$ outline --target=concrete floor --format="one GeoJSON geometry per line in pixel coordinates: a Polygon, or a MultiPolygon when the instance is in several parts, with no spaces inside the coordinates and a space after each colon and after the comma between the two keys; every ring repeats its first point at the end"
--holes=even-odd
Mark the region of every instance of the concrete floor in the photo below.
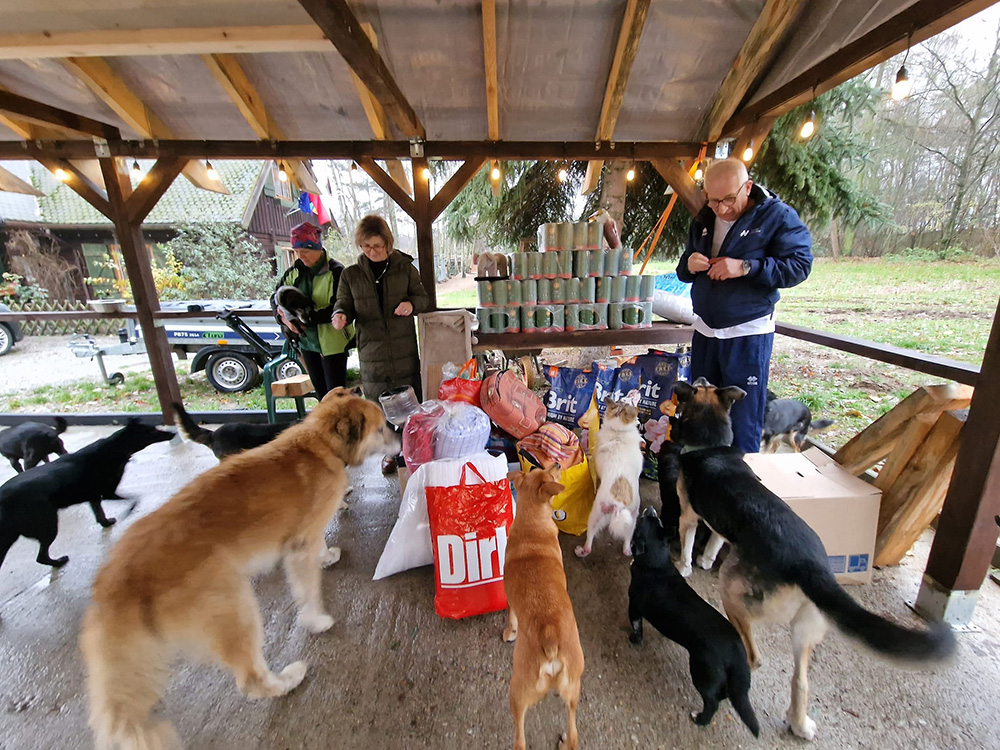
{"type": "MultiPolygon", "coordinates": [[[[261,575],[256,582],[267,634],[266,655],[276,669],[302,657],[310,666],[304,683],[286,698],[258,703],[242,699],[230,677],[212,665],[180,663],[162,708],[191,748],[250,749],[295,748],[380,749],[510,747],[513,734],[506,698],[512,647],[502,642],[503,612],[455,622],[440,619],[433,612],[433,571],[428,566],[373,583],[371,576],[398,512],[397,480],[382,476],[376,459],[355,471],[353,500],[333,521],[327,538],[344,549],[342,561],[323,575],[325,597],[336,622],[331,632],[315,637],[300,629],[280,572],[261,575]]],[[[120,490],[141,500],[136,512],[108,531],[100,530],[86,506],[64,510],[53,555],[70,554],[70,564],[55,574],[34,562],[36,546],[23,539],[11,549],[0,578],[0,749],[91,747],[77,634],[92,578],[108,549],[134,519],[154,509],[195,474],[216,464],[207,448],[190,444],[163,443],[150,447],[130,462],[120,490]]],[[[688,676],[686,652],[648,628],[645,645],[635,648],[627,640],[628,563],[607,539],[600,539],[591,557],[581,561],[571,553],[577,539],[563,536],[564,560],[587,662],[578,722],[582,749],[804,747],[784,726],[792,664],[786,630],[774,627],[761,630],[758,641],[766,664],[754,674],[751,697],[762,726],[762,738],[754,740],[725,703],[709,729],[696,728],[687,715],[701,705],[688,676]]],[[[888,665],[832,630],[813,659],[811,714],[820,726],[815,749],[1000,747],[1000,623],[1000,590],[987,580],[974,622],[979,632],[960,635],[959,655],[953,665],[911,672],[888,665]]],[[[929,544],[926,537],[900,568],[876,572],[873,584],[849,589],[865,606],[903,622],[918,622],[903,601],[916,595],[929,544]]],[[[553,748],[564,721],[561,701],[552,695],[527,715],[529,748],[553,748]]],[[[695,570],[691,583],[717,607],[717,573],[695,570]]],[[[71,450],[111,431],[78,426],[65,435],[71,450]]],[[[108,516],[125,513],[125,503],[107,503],[108,516]]],[[[645,482],[644,493],[656,504],[656,484],[645,482]]],[[[14,473],[1,467],[0,482],[14,473]]]]}

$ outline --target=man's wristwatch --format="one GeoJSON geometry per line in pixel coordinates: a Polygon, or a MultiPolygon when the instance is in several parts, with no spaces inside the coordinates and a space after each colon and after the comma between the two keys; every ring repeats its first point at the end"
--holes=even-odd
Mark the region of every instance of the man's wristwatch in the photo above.
{"type": "Polygon", "coordinates": [[[751,261],[744,259],[742,262],[742,275],[745,276],[749,274],[751,270],[751,261]]]}

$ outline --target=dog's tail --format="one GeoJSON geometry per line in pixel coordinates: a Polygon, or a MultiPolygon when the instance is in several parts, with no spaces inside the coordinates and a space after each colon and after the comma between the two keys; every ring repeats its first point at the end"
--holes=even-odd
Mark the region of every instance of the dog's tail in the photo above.
{"type": "Polygon", "coordinates": [[[886,656],[905,661],[940,661],[953,656],[956,646],[955,637],[949,625],[943,622],[934,623],[926,630],[909,629],[896,624],[861,607],[837,582],[823,562],[799,568],[796,581],[807,596],[845,633],[858,639],[874,650],[886,656]]]}
{"type": "Polygon", "coordinates": [[[759,723],[749,699],[750,681],[750,671],[744,649],[738,649],[741,653],[740,658],[735,664],[730,664],[727,669],[727,679],[726,692],[734,709],[744,723],[755,737],[759,737],[759,723]]]}
{"type": "Polygon", "coordinates": [[[540,636],[540,644],[546,660],[539,666],[538,685],[540,690],[547,691],[550,680],[561,672],[563,668],[563,663],[559,656],[559,634],[556,627],[552,623],[543,625],[540,636]]]}
{"type": "Polygon", "coordinates": [[[815,432],[816,431],[822,430],[827,428],[834,424],[834,421],[829,419],[821,419],[810,422],[810,430],[815,432]]]}
{"type": "Polygon", "coordinates": [[[167,721],[151,719],[150,712],[165,691],[169,676],[169,656],[158,639],[141,626],[125,633],[119,626],[114,633],[107,632],[106,617],[98,614],[96,605],[92,605],[85,615],[80,641],[86,668],[90,710],[89,722],[95,736],[96,746],[101,750],[178,750],[183,746],[173,727],[167,721]]]}
{"type": "Polygon", "coordinates": [[[193,442],[211,447],[213,432],[199,426],[189,414],[184,409],[180,403],[173,402],[172,406],[176,417],[175,421],[180,431],[185,438],[193,442]]]}
{"type": "Polygon", "coordinates": [[[56,434],[62,434],[67,428],[67,420],[61,416],[55,416],[54,418],[56,434]]]}

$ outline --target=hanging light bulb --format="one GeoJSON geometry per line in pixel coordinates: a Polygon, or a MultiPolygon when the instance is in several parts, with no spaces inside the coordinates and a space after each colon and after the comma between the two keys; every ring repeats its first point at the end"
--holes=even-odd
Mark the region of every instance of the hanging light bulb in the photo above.
{"type": "Polygon", "coordinates": [[[696,169],[694,173],[694,180],[699,181],[703,179],[704,173],[702,167],[702,163],[700,160],[697,165],[696,169]]]}
{"type": "Polygon", "coordinates": [[[55,171],[55,175],[58,180],[65,182],[69,180],[69,173],[65,171],[65,170],[61,168],[57,168],[55,171]]]}
{"type": "Polygon", "coordinates": [[[799,132],[800,137],[803,139],[808,139],[815,133],[815,110],[811,110],[809,119],[803,123],[799,132]]]}
{"type": "Polygon", "coordinates": [[[431,172],[429,168],[425,166],[422,170],[421,174],[424,180],[429,180],[431,176],[431,172]]]}
{"type": "Polygon", "coordinates": [[[904,65],[899,69],[894,83],[891,90],[891,96],[894,101],[900,101],[910,95],[912,88],[912,83],[909,79],[904,65]]]}
{"type": "Polygon", "coordinates": [[[630,167],[626,173],[626,180],[630,182],[634,180],[635,176],[635,171],[634,167],[630,167]]]}
{"type": "Polygon", "coordinates": [[[213,166],[210,161],[211,160],[206,160],[207,175],[209,179],[214,181],[218,181],[219,177],[217,170],[213,166]]]}
{"type": "Polygon", "coordinates": [[[557,177],[560,182],[565,182],[568,178],[568,172],[566,168],[560,168],[557,174],[557,177]]]}
{"type": "Polygon", "coordinates": [[[502,175],[498,166],[493,166],[491,173],[491,179],[494,181],[498,181],[502,175]]]}
{"type": "Polygon", "coordinates": [[[136,159],[135,161],[134,159],[131,171],[133,177],[138,179],[142,179],[143,175],[142,171],[136,159]]]}
{"type": "Polygon", "coordinates": [[[751,161],[754,155],[754,142],[752,138],[743,153],[742,156],[743,161],[747,162],[751,161]]]}
{"type": "Polygon", "coordinates": [[[288,182],[288,175],[283,162],[279,162],[279,167],[278,178],[280,182],[288,182]]]}

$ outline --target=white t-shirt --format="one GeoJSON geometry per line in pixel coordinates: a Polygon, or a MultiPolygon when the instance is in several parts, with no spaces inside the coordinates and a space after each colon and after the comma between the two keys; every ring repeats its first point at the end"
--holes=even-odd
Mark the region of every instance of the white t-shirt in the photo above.
{"type": "Polygon", "coordinates": [[[726,221],[716,216],[713,237],[711,252],[711,257],[714,258],[718,256],[723,242],[729,231],[736,222],[726,221]]]}

